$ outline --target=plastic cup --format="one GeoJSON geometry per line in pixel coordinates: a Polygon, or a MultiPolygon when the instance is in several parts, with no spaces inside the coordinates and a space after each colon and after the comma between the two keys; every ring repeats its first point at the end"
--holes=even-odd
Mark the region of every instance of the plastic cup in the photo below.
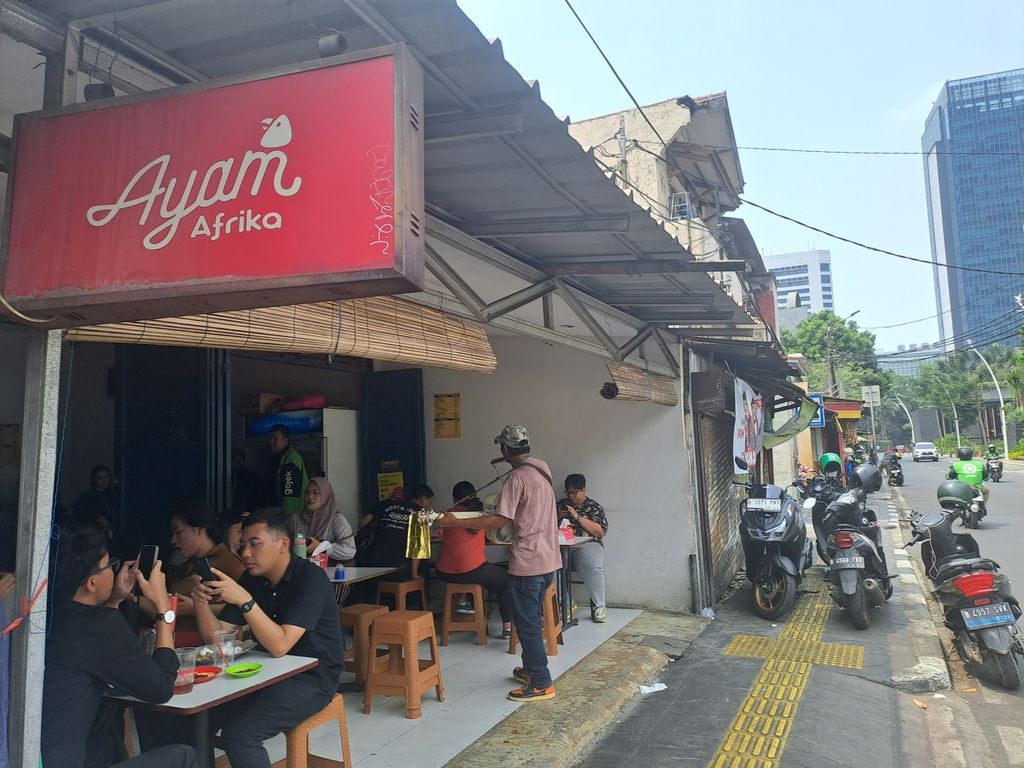
{"type": "Polygon", "coordinates": [[[236,630],[217,630],[212,633],[214,652],[214,663],[223,669],[234,664],[235,654],[236,630]]]}
{"type": "Polygon", "coordinates": [[[188,648],[182,648],[174,649],[179,661],[179,666],[173,690],[173,694],[184,694],[192,691],[195,680],[194,676],[196,663],[196,657],[197,649],[193,647],[188,648]]]}

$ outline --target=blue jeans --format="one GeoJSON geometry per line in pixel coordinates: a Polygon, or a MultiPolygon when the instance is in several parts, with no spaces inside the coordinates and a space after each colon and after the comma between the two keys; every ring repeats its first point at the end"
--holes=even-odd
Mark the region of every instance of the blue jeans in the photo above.
{"type": "Polygon", "coordinates": [[[518,637],[521,644],[523,669],[530,676],[532,687],[545,688],[553,683],[548,667],[546,649],[542,634],[542,622],[543,596],[555,578],[555,571],[547,574],[532,576],[511,576],[512,611],[518,637]]]}

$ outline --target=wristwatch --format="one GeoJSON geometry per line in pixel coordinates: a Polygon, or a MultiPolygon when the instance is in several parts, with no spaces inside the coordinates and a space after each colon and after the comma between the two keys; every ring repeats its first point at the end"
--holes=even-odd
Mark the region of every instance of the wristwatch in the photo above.
{"type": "Polygon", "coordinates": [[[175,623],[176,615],[174,611],[170,609],[160,615],[159,619],[169,625],[175,623]]]}
{"type": "Polygon", "coordinates": [[[239,606],[241,613],[246,614],[251,611],[256,604],[256,598],[251,598],[250,600],[244,603],[239,606]]]}

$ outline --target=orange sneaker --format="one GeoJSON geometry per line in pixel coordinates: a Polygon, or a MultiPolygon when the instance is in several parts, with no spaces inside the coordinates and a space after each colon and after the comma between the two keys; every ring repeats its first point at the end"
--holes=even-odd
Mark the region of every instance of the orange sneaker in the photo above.
{"type": "Polygon", "coordinates": [[[540,701],[554,699],[556,692],[553,684],[545,688],[539,688],[528,686],[511,691],[507,694],[507,698],[512,701],[527,702],[540,701]]]}

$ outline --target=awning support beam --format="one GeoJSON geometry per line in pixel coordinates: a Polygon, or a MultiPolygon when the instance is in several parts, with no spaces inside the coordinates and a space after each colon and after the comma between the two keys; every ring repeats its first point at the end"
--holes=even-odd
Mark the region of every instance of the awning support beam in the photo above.
{"type": "Polygon", "coordinates": [[[455,271],[436,250],[429,245],[425,243],[426,261],[427,269],[450,291],[455,295],[458,299],[470,312],[476,320],[486,323],[488,319],[484,310],[484,302],[474,290],[455,271]]]}
{"type": "Polygon", "coordinates": [[[574,313],[581,320],[600,343],[610,354],[614,360],[621,362],[623,358],[620,352],[618,345],[587,308],[582,305],[572,290],[565,286],[560,285],[557,293],[574,313]]]}
{"type": "Polygon", "coordinates": [[[551,293],[559,288],[560,284],[557,279],[553,278],[541,283],[527,287],[494,302],[486,306],[483,311],[485,316],[488,321],[500,316],[504,315],[551,293]]]}
{"type": "Polygon", "coordinates": [[[446,114],[428,115],[424,121],[425,131],[425,143],[429,145],[517,134],[522,132],[524,116],[521,105],[512,104],[485,109],[446,114]]]}
{"type": "Polygon", "coordinates": [[[587,216],[563,218],[529,218],[492,221],[460,222],[460,228],[470,236],[493,238],[522,237],[534,237],[542,235],[557,235],[602,232],[625,232],[629,226],[629,216],[587,216]]]}
{"type": "Polygon", "coordinates": [[[654,330],[651,326],[647,326],[639,331],[635,336],[619,348],[619,352],[623,359],[625,359],[636,350],[641,347],[644,342],[650,337],[654,330]]]}
{"type": "Polygon", "coordinates": [[[667,361],[668,361],[673,372],[677,378],[680,374],[680,370],[679,363],[673,355],[671,350],[666,341],[663,337],[660,331],[656,330],[653,334],[653,338],[667,361]]]}

